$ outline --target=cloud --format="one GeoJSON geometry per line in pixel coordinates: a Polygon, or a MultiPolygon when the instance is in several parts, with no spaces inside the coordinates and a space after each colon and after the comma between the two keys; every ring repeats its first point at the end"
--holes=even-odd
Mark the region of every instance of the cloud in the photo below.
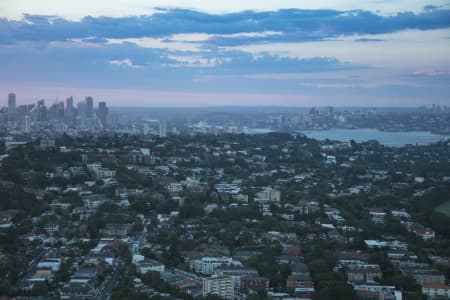
{"type": "Polygon", "coordinates": [[[0,24],[0,42],[5,44],[20,41],[61,41],[91,37],[98,39],[120,39],[167,38],[172,36],[173,41],[179,41],[183,34],[188,38],[196,34],[205,34],[206,40],[201,41],[213,44],[220,44],[233,42],[243,44],[257,41],[261,42],[272,41],[304,41],[317,40],[344,35],[389,33],[409,29],[416,29],[425,30],[450,27],[450,10],[434,8],[425,10],[419,13],[404,12],[389,16],[378,15],[372,12],[360,10],[344,11],[326,9],[318,10],[286,9],[266,12],[246,11],[224,14],[212,14],[184,9],[161,10],[151,15],[133,16],[116,18],[108,17],[85,17],[78,21],[72,21],[53,16],[33,15],[24,15],[21,21],[1,19],[0,24]]]}
{"type": "Polygon", "coordinates": [[[225,72],[239,73],[243,74],[247,73],[262,72],[270,70],[271,72],[284,73],[297,73],[326,72],[347,69],[353,69],[364,68],[366,67],[349,64],[332,57],[319,57],[303,58],[285,57],[268,53],[261,53],[256,55],[244,52],[237,51],[233,52],[224,52],[230,58],[222,63],[222,71],[225,72]]]}
{"type": "Polygon", "coordinates": [[[341,36],[323,41],[299,42],[273,42],[225,47],[224,48],[228,50],[238,50],[252,53],[255,55],[262,53],[269,53],[287,57],[307,58],[314,57],[335,57],[341,61],[348,62],[354,65],[359,65],[372,66],[373,68],[398,69],[404,69],[398,74],[404,74],[406,71],[411,73],[417,70],[432,68],[442,68],[446,69],[450,68],[450,62],[448,59],[448,53],[450,50],[450,41],[446,38],[450,31],[449,29],[440,29],[438,30],[429,30],[425,32],[418,30],[408,30],[394,33],[378,35],[360,35],[341,36]],[[376,36],[384,41],[372,42],[355,42],[355,39],[364,38],[373,38],[376,36]]]}
{"type": "Polygon", "coordinates": [[[197,33],[182,33],[173,35],[167,38],[172,41],[191,42],[207,42],[208,40],[220,38],[263,38],[273,36],[279,36],[283,34],[281,31],[263,31],[259,32],[241,32],[229,34],[219,34],[197,33]]]}
{"type": "Polygon", "coordinates": [[[142,68],[142,66],[134,64],[131,59],[127,58],[120,60],[111,60],[108,62],[112,65],[121,66],[132,68],[142,68]]]}
{"type": "Polygon", "coordinates": [[[170,54],[166,57],[173,61],[167,64],[163,64],[164,67],[172,67],[179,68],[183,67],[196,68],[211,68],[218,67],[222,65],[227,62],[231,61],[231,58],[225,57],[206,57],[200,56],[180,55],[176,55],[170,54]]]}
{"type": "Polygon", "coordinates": [[[379,42],[384,41],[383,39],[367,38],[358,38],[353,41],[358,42],[379,42]]]}
{"type": "Polygon", "coordinates": [[[243,51],[214,48],[200,51],[185,51],[162,48],[145,48],[132,43],[101,44],[93,43],[93,47],[85,46],[85,40],[76,41],[52,42],[51,46],[23,42],[5,47],[0,47],[0,57],[9,57],[3,63],[0,72],[0,81],[3,86],[20,82],[24,84],[73,86],[105,88],[165,89],[186,91],[199,90],[212,91],[216,90],[227,91],[261,90],[260,83],[265,85],[264,90],[270,92],[273,88],[278,91],[293,89],[288,85],[280,84],[268,79],[249,78],[243,81],[239,78],[229,79],[222,82],[216,81],[212,84],[200,84],[197,79],[206,76],[222,76],[265,73],[306,73],[324,73],[342,70],[362,70],[361,66],[350,64],[331,57],[292,58],[266,53],[253,54],[243,51]]]}
{"type": "Polygon", "coordinates": [[[203,45],[199,43],[193,43],[178,41],[174,41],[164,38],[158,38],[145,37],[141,38],[133,38],[111,39],[107,39],[106,43],[111,45],[118,44],[133,44],[143,48],[156,49],[163,49],[171,51],[187,51],[196,52],[203,51],[203,45]]]}
{"type": "Polygon", "coordinates": [[[406,11],[417,13],[427,10],[439,8],[440,9],[450,7],[448,0],[432,0],[432,6],[424,6],[427,2],[423,0],[373,0],[369,1],[353,0],[338,1],[334,0],[280,0],[272,1],[250,0],[213,0],[203,1],[181,0],[95,0],[83,1],[81,6],[79,0],[66,0],[62,1],[48,0],[31,1],[1,0],[0,5],[0,15],[11,19],[20,20],[24,12],[37,15],[55,15],[72,20],[79,20],[86,16],[100,17],[98,16],[119,17],[134,15],[150,15],[167,8],[185,8],[214,14],[235,13],[249,10],[262,11],[273,11],[292,8],[313,10],[322,9],[331,9],[343,11],[356,9],[370,11],[387,16],[406,11]]]}

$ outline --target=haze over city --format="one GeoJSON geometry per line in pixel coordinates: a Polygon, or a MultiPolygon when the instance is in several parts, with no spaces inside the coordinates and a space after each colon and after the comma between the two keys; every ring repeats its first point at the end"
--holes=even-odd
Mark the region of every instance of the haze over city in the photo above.
{"type": "Polygon", "coordinates": [[[242,105],[291,106],[415,106],[437,104],[450,105],[450,5],[448,1],[235,1],[145,1],[141,0],[125,1],[21,1],[5,0],[0,2],[0,55],[2,63],[0,76],[0,104],[6,105],[8,93],[15,92],[18,104],[30,103],[42,98],[50,103],[72,96],[78,101],[89,95],[112,106],[238,106],[242,105]]]}

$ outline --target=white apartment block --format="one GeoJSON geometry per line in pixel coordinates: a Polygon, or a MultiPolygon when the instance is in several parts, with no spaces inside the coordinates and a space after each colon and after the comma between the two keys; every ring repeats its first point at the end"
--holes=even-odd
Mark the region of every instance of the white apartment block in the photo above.
{"type": "Polygon", "coordinates": [[[228,276],[222,276],[218,277],[203,278],[203,297],[211,294],[216,295],[222,298],[231,300],[234,299],[234,281],[232,277],[228,276]]]}
{"type": "Polygon", "coordinates": [[[232,258],[223,256],[225,257],[202,257],[204,258],[194,260],[194,263],[193,268],[196,273],[209,274],[213,274],[216,269],[223,266],[237,266],[242,267],[242,266],[241,262],[232,259],[232,258]]]}

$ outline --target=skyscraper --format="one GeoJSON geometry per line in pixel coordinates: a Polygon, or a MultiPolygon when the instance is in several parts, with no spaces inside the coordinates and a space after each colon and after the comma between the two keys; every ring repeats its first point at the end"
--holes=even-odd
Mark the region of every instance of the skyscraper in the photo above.
{"type": "Polygon", "coordinates": [[[58,102],[56,103],[55,103],[49,107],[47,116],[49,120],[55,120],[60,121],[64,119],[64,113],[65,115],[64,108],[64,103],[62,102],[58,102]]]}
{"type": "Polygon", "coordinates": [[[105,130],[107,126],[108,109],[106,105],[106,102],[99,102],[98,104],[98,108],[97,115],[99,119],[103,129],[105,130]]]}
{"type": "Polygon", "coordinates": [[[31,116],[28,114],[27,113],[24,117],[24,130],[26,134],[29,134],[31,131],[31,116]]]}
{"type": "Polygon", "coordinates": [[[84,101],[80,101],[77,106],[77,112],[78,116],[82,119],[85,119],[86,117],[86,103],[84,101]]]}
{"type": "Polygon", "coordinates": [[[14,114],[16,109],[16,95],[14,93],[10,93],[8,96],[8,111],[10,114],[14,114]]]}
{"type": "Polygon", "coordinates": [[[91,119],[94,117],[94,111],[93,98],[89,96],[85,98],[86,112],[86,118],[91,119]]]}
{"type": "Polygon", "coordinates": [[[66,98],[66,99],[64,103],[64,110],[66,114],[71,115],[74,109],[73,102],[73,97],[70,97],[66,98]]]}
{"type": "Polygon", "coordinates": [[[165,137],[167,136],[166,127],[166,122],[163,120],[162,119],[159,123],[159,136],[161,137],[165,137]]]}
{"type": "Polygon", "coordinates": [[[8,112],[9,120],[13,121],[15,120],[16,110],[16,96],[14,93],[10,93],[8,96],[8,112]]]}
{"type": "Polygon", "coordinates": [[[35,114],[34,119],[39,122],[47,121],[47,106],[46,108],[44,99],[42,99],[37,102],[37,106],[34,108],[32,112],[35,114]]]}

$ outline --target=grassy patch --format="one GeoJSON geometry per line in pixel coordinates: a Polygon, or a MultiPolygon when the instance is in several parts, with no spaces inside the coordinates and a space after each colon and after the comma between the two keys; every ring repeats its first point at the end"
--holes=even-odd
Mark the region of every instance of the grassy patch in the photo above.
{"type": "Polygon", "coordinates": [[[443,203],[435,208],[436,211],[445,215],[449,217],[450,217],[450,200],[448,201],[443,203]]]}

